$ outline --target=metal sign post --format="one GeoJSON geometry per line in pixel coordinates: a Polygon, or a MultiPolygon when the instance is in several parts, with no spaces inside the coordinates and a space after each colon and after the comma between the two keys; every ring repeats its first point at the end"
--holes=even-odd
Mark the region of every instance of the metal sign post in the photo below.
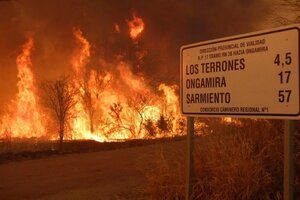
{"type": "Polygon", "coordinates": [[[195,179],[194,168],[194,117],[187,117],[187,182],[186,187],[187,185],[186,192],[186,200],[189,200],[191,197],[193,188],[193,184],[195,179]]]}
{"type": "Polygon", "coordinates": [[[285,120],[284,123],[284,200],[293,200],[294,198],[294,192],[293,194],[294,188],[294,139],[295,125],[295,121],[293,120],[285,120]]]}

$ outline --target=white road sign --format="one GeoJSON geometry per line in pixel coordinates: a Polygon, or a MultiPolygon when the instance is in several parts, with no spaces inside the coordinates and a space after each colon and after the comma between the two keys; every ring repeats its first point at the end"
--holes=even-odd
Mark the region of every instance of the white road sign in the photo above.
{"type": "Polygon", "coordinates": [[[182,114],[186,115],[217,116],[245,116],[254,117],[259,116],[275,118],[300,118],[299,79],[299,44],[300,24],[292,26],[230,37],[187,45],[181,47],[180,54],[180,88],[181,110],[182,114]]]}

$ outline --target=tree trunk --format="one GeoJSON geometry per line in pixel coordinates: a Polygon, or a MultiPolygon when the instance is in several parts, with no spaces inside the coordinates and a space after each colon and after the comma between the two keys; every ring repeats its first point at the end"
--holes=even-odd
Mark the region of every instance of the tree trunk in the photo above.
{"type": "Polygon", "coordinates": [[[92,117],[90,117],[90,132],[93,133],[94,133],[94,125],[92,117]]]}
{"type": "Polygon", "coordinates": [[[63,143],[64,131],[62,127],[60,127],[59,136],[59,151],[62,152],[63,152],[63,143]]]}

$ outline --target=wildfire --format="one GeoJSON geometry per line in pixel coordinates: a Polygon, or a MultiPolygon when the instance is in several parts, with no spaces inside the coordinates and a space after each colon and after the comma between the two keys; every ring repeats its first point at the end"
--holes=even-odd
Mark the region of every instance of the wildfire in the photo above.
{"type": "MultiPolygon", "coordinates": [[[[170,117],[174,115],[178,115],[178,98],[173,87],[169,87],[162,83],[157,90],[163,91],[164,96],[160,97],[150,88],[146,84],[144,77],[135,75],[131,72],[130,67],[126,62],[117,59],[114,64],[117,66],[115,71],[100,73],[92,69],[87,67],[90,45],[80,30],[75,30],[74,35],[79,46],[79,50],[75,53],[72,62],[73,69],[76,73],[74,80],[74,86],[78,88],[80,93],[76,98],[77,103],[73,111],[75,117],[72,123],[72,127],[73,133],[72,138],[77,139],[93,139],[98,141],[121,140],[126,139],[143,138],[148,137],[147,132],[144,128],[146,121],[157,122],[161,116],[170,117]],[[81,61],[75,60],[80,58],[81,61]]],[[[170,123],[170,135],[175,134],[177,117],[173,117],[170,123]]],[[[159,137],[160,133],[155,136],[159,137]]]]}
{"type": "MultiPolygon", "coordinates": [[[[70,110],[71,118],[67,125],[67,128],[64,139],[89,139],[101,142],[105,141],[172,136],[178,134],[177,130],[179,126],[178,123],[180,119],[178,98],[175,91],[176,87],[162,84],[157,88],[150,87],[145,79],[141,74],[137,75],[131,71],[131,66],[120,57],[116,56],[116,60],[111,63],[103,62],[100,64],[112,66],[110,71],[106,71],[98,67],[93,68],[89,63],[91,55],[91,46],[88,40],[79,28],[73,28],[73,34],[77,46],[71,59],[71,66],[72,76],[70,76],[70,85],[80,92],[74,96],[75,106],[70,110]]],[[[18,93],[15,100],[11,104],[8,110],[8,114],[4,115],[1,120],[2,126],[0,130],[1,135],[12,137],[38,137],[49,135],[51,140],[59,138],[46,133],[48,129],[44,129],[42,116],[46,117],[48,113],[43,113],[39,108],[39,104],[36,93],[34,75],[31,69],[32,64],[30,58],[34,40],[30,37],[24,46],[22,53],[17,57],[18,77],[18,93]]],[[[132,39],[136,39],[143,30],[144,24],[141,18],[133,14],[134,20],[127,22],[132,29],[131,34],[132,39]]],[[[137,60],[142,62],[145,55],[137,57],[137,60]]],[[[100,61],[104,59],[99,58],[100,61]]]]}
{"type": "Polygon", "coordinates": [[[9,111],[7,115],[5,115],[2,121],[4,127],[1,133],[11,137],[39,137],[45,134],[45,130],[42,121],[40,111],[38,107],[37,97],[36,93],[34,76],[31,67],[32,65],[30,56],[33,46],[33,41],[32,37],[29,37],[27,42],[23,45],[23,49],[21,54],[17,57],[16,61],[18,72],[18,81],[17,85],[18,91],[16,98],[9,106],[9,111]]]}
{"type": "Polygon", "coordinates": [[[131,36],[132,40],[136,40],[140,35],[143,31],[144,30],[144,26],[145,26],[143,21],[142,18],[138,17],[134,12],[133,14],[133,18],[132,20],[128,20],[127,23],[129,27],[130,31],[130,38],[131,36]]]}
{"type": "MultiPolygon", "coordinates": [[[[71,61],[73,71],[75,75],[73,81],[74,87],[79,90],[79,94],[74,97],[76,102],[75,106],[72,111],[74,118],[71,123],[71,129],[74,133],[72,134],[71,138],[76,139],[93,139],[97,141],[104,141],[106,137],[101,137],[94,135],[94,131],[93,126],[91,120],[92,117],[88,111],[94,108],[92,96],[86,96],[90,94],[92,87],[92,77],[90,80],[86,80],[87,71],[86,70],[86,64],[88,63],[90,56],[90,45],[79,28],[73,28],[73,34],[79,47],[75,53],[71,61]],[[84,100],[88,101],[90,102],[85,102],[84,100]]],[[[93,74],[90,75],[93,76],[93,74]]]]}
{"type": "Polygon", "coordinates": [[[85,66],[89,59],[90,55],[90,45],[88,41],[84,38],[82,33],[80,29],[78,27],[74,27],[73,30],[73,35],[75,36],[76,40],[76,42],[80,45],[79,52],[76,52],[71,62],[73,67],[74,72],[75,70],[76,75],[81,76],[85,66]]]}

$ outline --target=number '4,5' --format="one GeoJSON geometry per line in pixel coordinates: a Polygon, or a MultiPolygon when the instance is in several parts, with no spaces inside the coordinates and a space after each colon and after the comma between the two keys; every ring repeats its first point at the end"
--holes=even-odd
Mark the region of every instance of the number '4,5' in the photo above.
{"type": "Polygon", "coordinates": [[[285,65],[283,64],[290,65],[292,62],[291,52],[287,52],[286,54],[285,52],[285,59],[284,63],[282,62],[281,61],[280,54],[277,54],[275,58],[274,62],[278,67],[280,64],[285,65]]]}

